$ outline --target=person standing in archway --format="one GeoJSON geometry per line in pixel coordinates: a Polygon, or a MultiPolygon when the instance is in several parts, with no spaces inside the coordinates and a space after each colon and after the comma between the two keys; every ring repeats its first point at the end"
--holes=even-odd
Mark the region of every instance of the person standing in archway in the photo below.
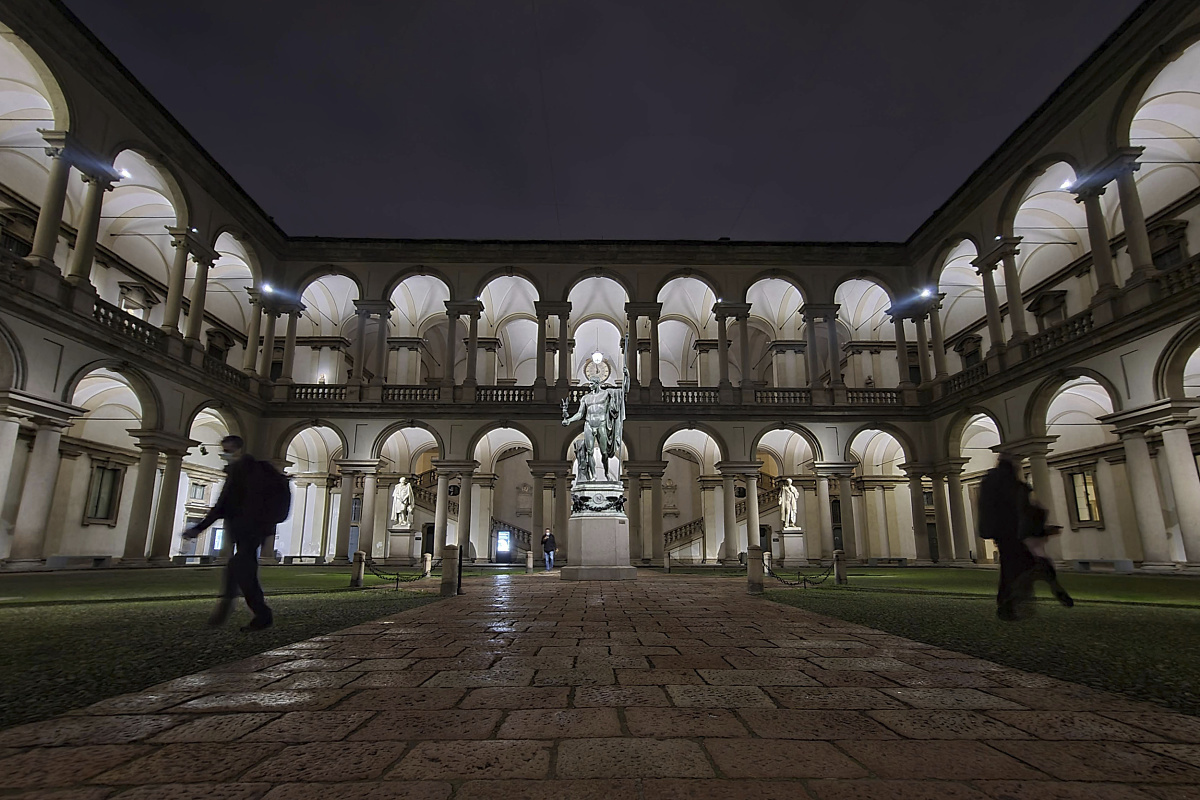
{"type": "Polygon", "coordinates": [[[541,544],[543,548],[545,565],[546,572],[552,570],[554,565],[554,559],[557,548],[555,537],[549,528],[546,528],[541,540],[541,544]]]}

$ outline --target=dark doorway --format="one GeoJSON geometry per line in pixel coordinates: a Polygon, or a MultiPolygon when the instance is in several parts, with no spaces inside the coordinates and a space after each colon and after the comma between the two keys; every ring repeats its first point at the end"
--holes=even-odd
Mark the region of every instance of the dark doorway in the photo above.
{"type": "Polygon", "coordinates": [[[433,555],[435,543],[434,536],[434,523],[425,523],[423,527],[421,553],[433,555]]]}
{"type": "Polygon", "coordinates": [[[840,499],[833,499],[830,501],[831,511],[831,516],[833,531],[833,545],[835,550],[844,550],[843,544],[842,531],[841,506],[840,499]]]}

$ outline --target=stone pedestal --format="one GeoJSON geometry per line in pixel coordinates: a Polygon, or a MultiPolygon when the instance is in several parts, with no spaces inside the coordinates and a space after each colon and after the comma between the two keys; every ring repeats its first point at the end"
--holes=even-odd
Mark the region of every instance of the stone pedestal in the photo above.
{"type": "Polygon", "coordinates": [[[419,532],[409,529],[395,529],[389,528],[387,532],[388,536],[388,555],[384,563],[391,565],[411,565],[420,559],[421,553],[419,532]]]}
{"type": "Polygon", "coordinates": [[[559,571],[562,580],[636,580],[636,569],[630,563],[629,538],[629,522],[623,510],[624,499],[622,483],[617,482],[589,481],[577,483],[572,494],[573,512],[568,521],[567,536],[567,550],[570,554],[570,564],[559,571]]]}
{"type": "Polygon", "coordinates": [[[780,544],[780,551],[777,556],[780,568],[786,568],[799,567],[808,565],[807,551],[804,530],[798,528],[786,528],[779,534],[780,544]]]}

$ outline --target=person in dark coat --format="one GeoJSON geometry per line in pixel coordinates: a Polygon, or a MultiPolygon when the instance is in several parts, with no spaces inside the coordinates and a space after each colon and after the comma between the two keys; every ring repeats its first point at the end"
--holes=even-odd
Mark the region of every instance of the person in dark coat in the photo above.
{"type": "Polygon", "coordinates": [[[996,466],[986,474],[981,483],[979,495],[980,537],[995,541],[999,553],[1000,567],[999,585],[997,595],[997,615],[1001,620],[1014,621],[1028,615],[1032,598],[1032,579],[1038,563],[1022,539],[1022,511],[1029,507],[1031,488],[1018,478],[1014,456],[1006,453],[1000,455],[996,466]]]}
{"type": "Polygon", "coordinates": [[[264,504],[260,500],[256,477],[259,473],[257,461],[245,453],[243,440],[237,436],[227,436],[222,441],[222,457],[226,462],[226,478],[220,497],[204,518],[183,532],[183,537],[193,539],[219,519],[224,519],[226,534],[231,537],[235,550],[225,567],[222,596],[209,621],[210,626],[225,623],[239,590],[254,616],[250,623],[243,627],[243,631],[261,630],[273,625],[273,612],[266,603],[258,574],[258,552],[265,539],[273,532],[274,526],[266,521],[264,504]]]}
{"type": "Polygon", "coordinates": [[[546,528],[541,541],[544,553],[545,567],[546,571],[550,571],[554,565],[554,558],[557,547],[555,537],[549,528],[546,528]]]}

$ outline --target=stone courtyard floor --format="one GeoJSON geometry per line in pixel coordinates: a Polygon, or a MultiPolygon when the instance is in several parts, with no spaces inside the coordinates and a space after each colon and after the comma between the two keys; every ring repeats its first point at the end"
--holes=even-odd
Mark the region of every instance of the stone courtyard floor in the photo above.
{"type": "Polygon", "coordinates": [[[534,798],[641,800],[708,798],[819,800],[974,798],[1200,799],[1200,718],[1002,666],[746,595],[741,580],[644,574],[630,584],[564,583],[554,574],[485,577],[465,583],[467,594],[109,700],[64,716],[0,732],[0,796],[60,800],[102,799],[335,800],[534,798]]]}

